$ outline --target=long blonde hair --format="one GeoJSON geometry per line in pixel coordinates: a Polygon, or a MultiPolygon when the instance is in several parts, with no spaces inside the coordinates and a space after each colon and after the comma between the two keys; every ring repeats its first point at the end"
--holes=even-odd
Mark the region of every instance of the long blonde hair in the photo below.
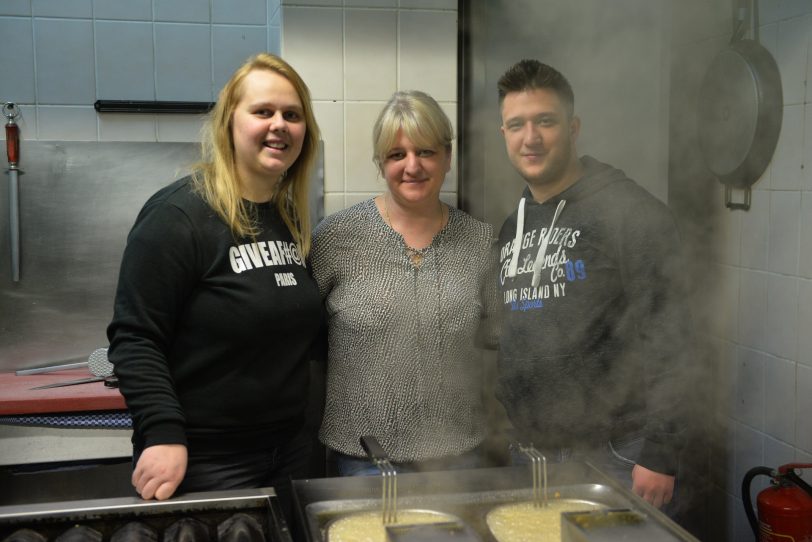
{"type": "Polygon", "coordinates": [[[256,236],[259,231],[254,217],[241,196],[238,173],[236,167],[232,128],[233,114],[243,95],[243,80],[253,70],[268,70],[281,75],[293,85],[302,104],[306,127],[305,137],[300,155],[280,179],[273,197],[273,201],[304,257],[309,253],[311,232],[308,199],[310,174],[314,166],[319,145],[320,133],[314,116],[308,88],[296,71],[282,59],[269,53],[260,53],[248,59],[232,76],[220,92],[218,100],[208,117],[202,137],[202,161],[194,166],[192,176],[196,190],[230,228],[235,237],[256,236]]]}

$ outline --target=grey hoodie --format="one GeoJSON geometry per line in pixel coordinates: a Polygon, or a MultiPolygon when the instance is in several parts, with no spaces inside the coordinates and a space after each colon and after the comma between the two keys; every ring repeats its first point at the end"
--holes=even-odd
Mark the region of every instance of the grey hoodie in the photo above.
{"type": "Polygon", "coordinates": [[[691,345],[690,320],[680,291],[679,240],[676,225],[667,207],[618,170],[587,156],[580,158],[585,174],[573,186],[540,205],[526,189],[517,211],[506,220],[500,232],[498,246],[500,300],[503,308],[500,346],[498,395],[516,429],[538,447],[592,447],[634,431],[644,431],[645,442],[639,463],[652,470],[673,475],[676,469],[683,399],[686,391],[684,373],[691,356],[685,344],[691,345]]]}

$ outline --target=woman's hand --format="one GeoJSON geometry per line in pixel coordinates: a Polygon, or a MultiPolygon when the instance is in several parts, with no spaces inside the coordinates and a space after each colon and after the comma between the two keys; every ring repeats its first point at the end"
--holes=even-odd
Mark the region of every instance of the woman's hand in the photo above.
{"type": "Polygon", "coordinates": [[[150,499],[165,500],[172,496],[184,477],[187,465],[187,450],[184,445],[176,444],[150,446],[143,450],[134,470],[131,480],[138,494],[144,499],[150,499]]]}

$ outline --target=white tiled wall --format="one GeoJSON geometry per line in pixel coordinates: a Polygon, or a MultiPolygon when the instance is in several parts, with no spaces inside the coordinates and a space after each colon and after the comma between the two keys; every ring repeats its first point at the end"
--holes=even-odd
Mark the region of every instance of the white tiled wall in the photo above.
{"type": "MultiPolygon", "coordinates": [[[[396,89],[421,89],[436,97],[456,126],[457,96],[457,25],[456,0],[299,0],[293,1],[267,0],[1,0],[0,9],[0,102],[15,102],[23,114],[18,120],[23,140],[114,141],[198,141],[202,117],[198,115],[97,113],[92,106],[96,100],[153,100],[212,101],[233,70],[249,55],[264,50],[283,53],[310,86],[326,146],[326,209],[328,213],[380,192],[384,186],[371,162],[371,126],[381,106],[396,89]]],[[[456,205],[456,163],[444,184],[442,199],[456,205]]]]}
{"type": "MultiPolygon", "coordinates": [[[[744,516],[739,486],[746,471],[757,465],[776,467],[791,461],[812,463],[812,3],[807,0],[759,0],[762,43],[773,53],[781,73],[784,96],[783,124],[775,156],[764,175],[754,186],[752,206],[748,212],[734,211],[721,218],[726,235],[716,257],[720,272],[720,318],[713,332],[720,344],[718,418],[730,437],[723,457],[714,458],[716,473],[728,473],[714,478],[719,498],[715,504],[727,515],[729,541],[753,538],[744,516]]],[[[763,489],[766,477],[753,485],[763,489]]],[[[805,477],[812,481],[812,471],[805,471],[805,477]]],[[[719,5],[729,7],[729,2],[717,1],[719,5]]],[[[719,187],[718,201],[724,201],[719,187]]]]}
{"type": "MultiPolygon", "coordinates": [[[[456,128],[457,94],[457,0],[282,0],[282,54],[302,75],[312,92],[317,117],[325,144],[325,213],[329,214],[382,192],[385,186],[372,162],[372,126],[382,106],[395,90],[415,89],[428,92],[440,103],[456,128]]],[[[457,189],[456,166],[452,166],[440,198],[455,206],[457,189]]]]}
{"type": "Polygon", "coordinates": [[[166,115],[97,113],[92,106],[96,100],[143,100],[214,101],[219,90],[234,70],[250,55],[261,51],[280,52],[280,0],[0,0],[0,102],[13,102],[21,106],[22,118],[18,120],[23,140],[144,141],[198,141],[202,117],[195,115],[166,115]]]}
{"type": "MultiPolygon", "coordinates": [[[[200,122],[196,116],[99,114],[92,107],[96,99],[187,100],[211,101],[232,70],[248,55],[261,50],[282,51],[310,85],[326,148],[326,211],[331,213],[384,190],[371,159],[371,125],[381,106],[395,89],[417,88],[434,94],[456,125],[457,94],[456,81],[457,0],[295,0],[191,0],[1,0],[0,11],[0,101],[20,103],[23,115],[19,121],[24,139],[112,141],[197,141],[200,122]]],[[[744,539],[749,532],[742,510],[740,487],[743,474],[754,465],[776,466],[791,461],[812,462],[812,82],[812,3],[807,0],[760,0],[761,40],[773,53],[781,71],[785,102],[781,136],[772,162],[755,187],[750,211],[724,212],[719,219],[726,236],[716,255],[714,274],[721,302],[715,309],[722,314],[711,327],[718,349],[717,411],[726,444],[714,461],[715,506],[726,519],[730,541],[744,539]]],[[[457,180],[453,169],[444,188],[443,199],[456,204],[457,180]]],[[[717,24],[719,35],[700,35],[687,39],[727,41],[728,24],[717,24]]],[[[728,17],[728,0],[717,0],[703,8],[728,17]]]]}

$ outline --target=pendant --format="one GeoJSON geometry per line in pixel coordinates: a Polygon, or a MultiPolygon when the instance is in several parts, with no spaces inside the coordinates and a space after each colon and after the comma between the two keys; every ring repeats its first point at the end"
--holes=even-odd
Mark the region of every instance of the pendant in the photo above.
{"type": "Polygon", "coordinates": [[[413,249],[407,248],[406,252],[412,264],[416,268],[420,268],[423,261],[423,254],[413,249]]]}

